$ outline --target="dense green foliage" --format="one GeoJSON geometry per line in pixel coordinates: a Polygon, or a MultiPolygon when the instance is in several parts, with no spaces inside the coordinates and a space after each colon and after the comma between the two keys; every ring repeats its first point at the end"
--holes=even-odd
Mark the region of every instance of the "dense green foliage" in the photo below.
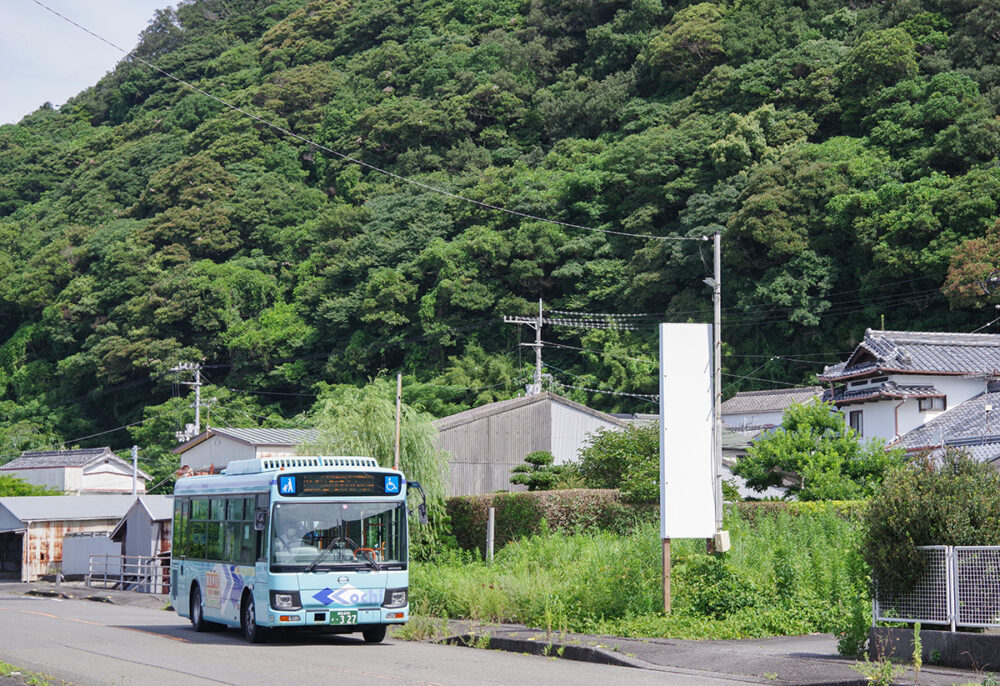
{"type": "Polygon", "coordinates": [[[925,568],[924,558],[915,547],[923,545],[1000,545],[1000,475],[991,465],[977,461],[962,451],[950,450],[940,459],[927,457],[892,472],[876,495],[871,499],[865,520],[866,530],[862,550],[880,590],[888,594],[911,589],[925,568]]]}
{"type": "Polygon", "coordinates": [[[630,502],[651,502],[659,500],[659,422],[650,422],[641,424],[632,424],[620,430],[599,429],[589,436],[579,454],[579,461],[573,465],[589,488],[620,488],[623,499],[630,502]]]}
{"type": "Polygon", "coordinates": [[[870,611],[863,564],[856,550],[859,526],[828,509],[794,517],[786,513],[760,518],[752,525],[730,511],[725,524],[732,537],[733,549],[723,557],[706,556],[702,541],[677,541],[672,548],[673,613],[664,617],[661,592],[662,554],[656,523],[645,524],[625,534],[591,531],[579,534],[546,532],[512,543],[499,550],[491,566],[468,554],[454,554],[412,566],[411,580],[414,613],[523,623],[548,629],[638,637],[733,638],[831,631],[840,633],[858,613],[869,623],[870,611]]]}
{"type": "Polygon", "coordinates": [[[772,380],[798,383],[851,348],[868,326],[969,331],[985,323],[982,307],[997,300],[976,286],[996,263],[1000,81],[995,42],[1000,16],[991,5],[961,1],[894,0],[848,5],[831,0],[664,3],[660,0],[464,0],[387,3],[381,0],[185,0],[153,17],[134,54],[314,144],[282,134],[131,59],[58,109],[48,105],[0,131],[0,458],[63,443],[127,445],[143,439],[143,466],[170,474],[165,446],[193,415],[168,369],[182,361],[203,361],[219,398],[215,411],[228,422],[275,424],[312,408],[318,383],[362,385],[385,369],[406,374],[406,402],[438,415],[516,394],[526,376],[515,327],[501,325],[500,314],[529,315],[539,299],[561,310],[650,314],[633,330],[547,329],[545,363],[573,398],[605,410],[649,410],[645,399],[580,390],[656,393],[655,321],[707,321],[711,308],[704,278],[708,243],[662,241],[586,231],[567,224],[658,236],[693,237],[723,232],[725,372],[737,391],[772,380]],[[487,209],[487,204],[565,222],[556,225],[487,209]],[[131,434],[103,432],[140,421],[131,434]],[[394,175],[353,164],[344,154],[394,175]]]}
{"type": "Polygon", "coordinates": [[[760,437],[751,444],[746,455],[733,468],[733,473],[746,478],[746,485],[761,492],[769,487],[784,487],[799,500],[851,500],[869,497],[877,490],[887,471],[902,464],[904,458],[901,450],[886,450],[883,441],[876,439],[863,440],[856,432],[846,426],[844,415],[827,403],[814,400],[805,404],[793,403],[783,414],[781,427],[760,437]]]}

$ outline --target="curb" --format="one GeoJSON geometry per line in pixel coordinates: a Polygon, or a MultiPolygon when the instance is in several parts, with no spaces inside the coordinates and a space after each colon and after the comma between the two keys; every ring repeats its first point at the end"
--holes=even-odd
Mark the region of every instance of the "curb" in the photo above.
{"type": "Polygon", "coordinates": [[[66,599],[74,599],[74,596],[63,592],[43,590],[30,590],[24,593],[30,596],[66,599]]]}
{"type": "Polygon", "coordinates": [[[488,638],[488,643],[485,647],[489,649],[529,654],[546,657],[553,657],[578,661],[636,668],[651,668],[643,661],[612,654],[596,647],[542,642],[511,637],[468,634],[461,634],[444,638],[436,642],[464,647],[477,647],[477,642],[488,638]]]}

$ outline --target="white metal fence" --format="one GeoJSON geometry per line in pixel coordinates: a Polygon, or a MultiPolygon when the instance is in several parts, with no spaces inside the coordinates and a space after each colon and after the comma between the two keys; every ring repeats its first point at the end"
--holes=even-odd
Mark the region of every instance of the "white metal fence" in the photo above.
{"type": "Polygon", "coordinates": [[[90,567],[86,579],[87,586],[109,589],[126,590],[148,593],[164,594],[169,592],[169,559],[157,557],[107,555],[92,554],[90,558],[90,567]]]}
{"type": "Polygon", "coordinates": [[[890,621],[929,624],[947,624],[953,632],[958,627],[989,627],[1000,626],[1000,546],[919,546],[918,550],[924,554],[926,565],[924,573],[911,591],[893,596],[889,596],[876,592],[873,604],[873,617],[875,621],[890,621]]]}

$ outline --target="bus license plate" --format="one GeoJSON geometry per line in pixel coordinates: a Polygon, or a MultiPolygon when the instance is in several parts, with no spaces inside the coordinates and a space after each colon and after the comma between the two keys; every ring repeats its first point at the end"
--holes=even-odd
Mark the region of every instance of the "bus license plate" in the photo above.
{"type": "Polygon", "coordinates": [[[331,613],[330,620],[330,624],[335,625],[350,625],[357,624],[357,611],[335,611],[331,613]]]}

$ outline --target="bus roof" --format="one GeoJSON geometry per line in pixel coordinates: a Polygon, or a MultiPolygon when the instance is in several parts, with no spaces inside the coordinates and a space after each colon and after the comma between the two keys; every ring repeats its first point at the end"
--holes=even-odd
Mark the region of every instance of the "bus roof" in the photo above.
{"type": "Polygon", "coordinates": [[[402,475],[400,471],[389,468],[380,467],[374,458],[349,456],[281,456],[283,457],[258,458],[231,462],[221,474],[190,476],[177,479],[174,494],[259,492],[267,492],[276,481],[277,474],[286,470],[293,473],[312,472],[375,472],[402,475]]]}

